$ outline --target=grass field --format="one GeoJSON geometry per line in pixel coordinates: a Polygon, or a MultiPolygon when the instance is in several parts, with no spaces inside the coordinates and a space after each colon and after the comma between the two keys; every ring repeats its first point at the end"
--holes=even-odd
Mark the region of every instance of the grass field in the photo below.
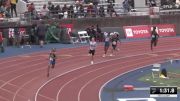
{"type": "Polygon", "coordinates": [[[175,86],[180,87],[180,69],[173,69],[169,70],[168,68],[167,72],[168,70],[168,74],[169,78],[166,79],[162,78],[158,78],[156,75],[156,78],[153,78],[151,73],[145,75],[138,79],[139,81],[147,83],[152,85],[153,86],[175,86]]]}

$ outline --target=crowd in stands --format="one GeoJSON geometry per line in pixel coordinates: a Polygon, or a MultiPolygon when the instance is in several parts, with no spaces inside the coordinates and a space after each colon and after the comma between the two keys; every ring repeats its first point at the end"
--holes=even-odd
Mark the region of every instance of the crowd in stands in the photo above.
{"type": "Polygon", "coordinates": [[[54,5],[53,3],[49,2],[48,1],[48,5],[44,4],[42,9],[38,13],[36,10],[33,3],[29,4],[28,7],[28,13],[30,13],[33,18],[36,19],[55,18],[54,17],[61,19],[62,18],[76,18],[93,17],[98,17],[113,16],[117,16],[116,11],[114,9],[114,5],[111,3],[107,6],[106,11],[103,5],[101,6],[97,6],[96,3],[83,4],[78,1],[77,1],[75,5],[68,5],[64,4],[62,8],[60,5],[54,5]],[[108,11],[107,12],[107,13],[104,12],[108,11]]]}

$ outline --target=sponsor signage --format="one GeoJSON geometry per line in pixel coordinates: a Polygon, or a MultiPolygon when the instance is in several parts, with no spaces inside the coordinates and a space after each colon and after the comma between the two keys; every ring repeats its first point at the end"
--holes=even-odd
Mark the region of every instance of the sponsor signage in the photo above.
{"type": "Polygon", "coordinates": [[[123,28],[127,39],[128,38],[150,38],[151,34],[151,33],[153,26],[156,26],[157,32],[160,36],[176,36],[176,32],[175,28],[176,29],[174,24],[160,24],[158,25],[146,25],[130,26],[124,26],[123,28]]]}
{"type": "Polygon", "coordinates": [[[60,27],[63,27],[67,29],[67,33],[69,37],[70,38],[72,30],[73,30],[73,24],[60,24],[60,27]]]}

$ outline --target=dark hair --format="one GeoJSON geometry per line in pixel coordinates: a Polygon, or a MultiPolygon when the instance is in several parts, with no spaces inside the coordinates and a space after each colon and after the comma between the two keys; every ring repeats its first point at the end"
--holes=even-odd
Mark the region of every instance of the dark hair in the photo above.
{"type": "Polygon", "coordinates": [[[157,29],[156,28],[156,26],[153,26],[153,30],[157,29]]]}

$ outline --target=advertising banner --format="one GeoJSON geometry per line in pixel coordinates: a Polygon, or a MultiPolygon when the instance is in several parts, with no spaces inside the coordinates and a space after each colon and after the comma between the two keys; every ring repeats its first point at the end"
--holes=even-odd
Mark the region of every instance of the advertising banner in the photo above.
{"type": "Polygon", "coordinates": [[[153,26],[156,26],[156,30],[160,37],[161,36],[176,36],[176,28],[174,24],[160,24],[156,25],[146,25],[130,26],[124,26],[123,28],[127,39],[128,38],[149,38],[151,35],[151,33],[153,26]]]}

